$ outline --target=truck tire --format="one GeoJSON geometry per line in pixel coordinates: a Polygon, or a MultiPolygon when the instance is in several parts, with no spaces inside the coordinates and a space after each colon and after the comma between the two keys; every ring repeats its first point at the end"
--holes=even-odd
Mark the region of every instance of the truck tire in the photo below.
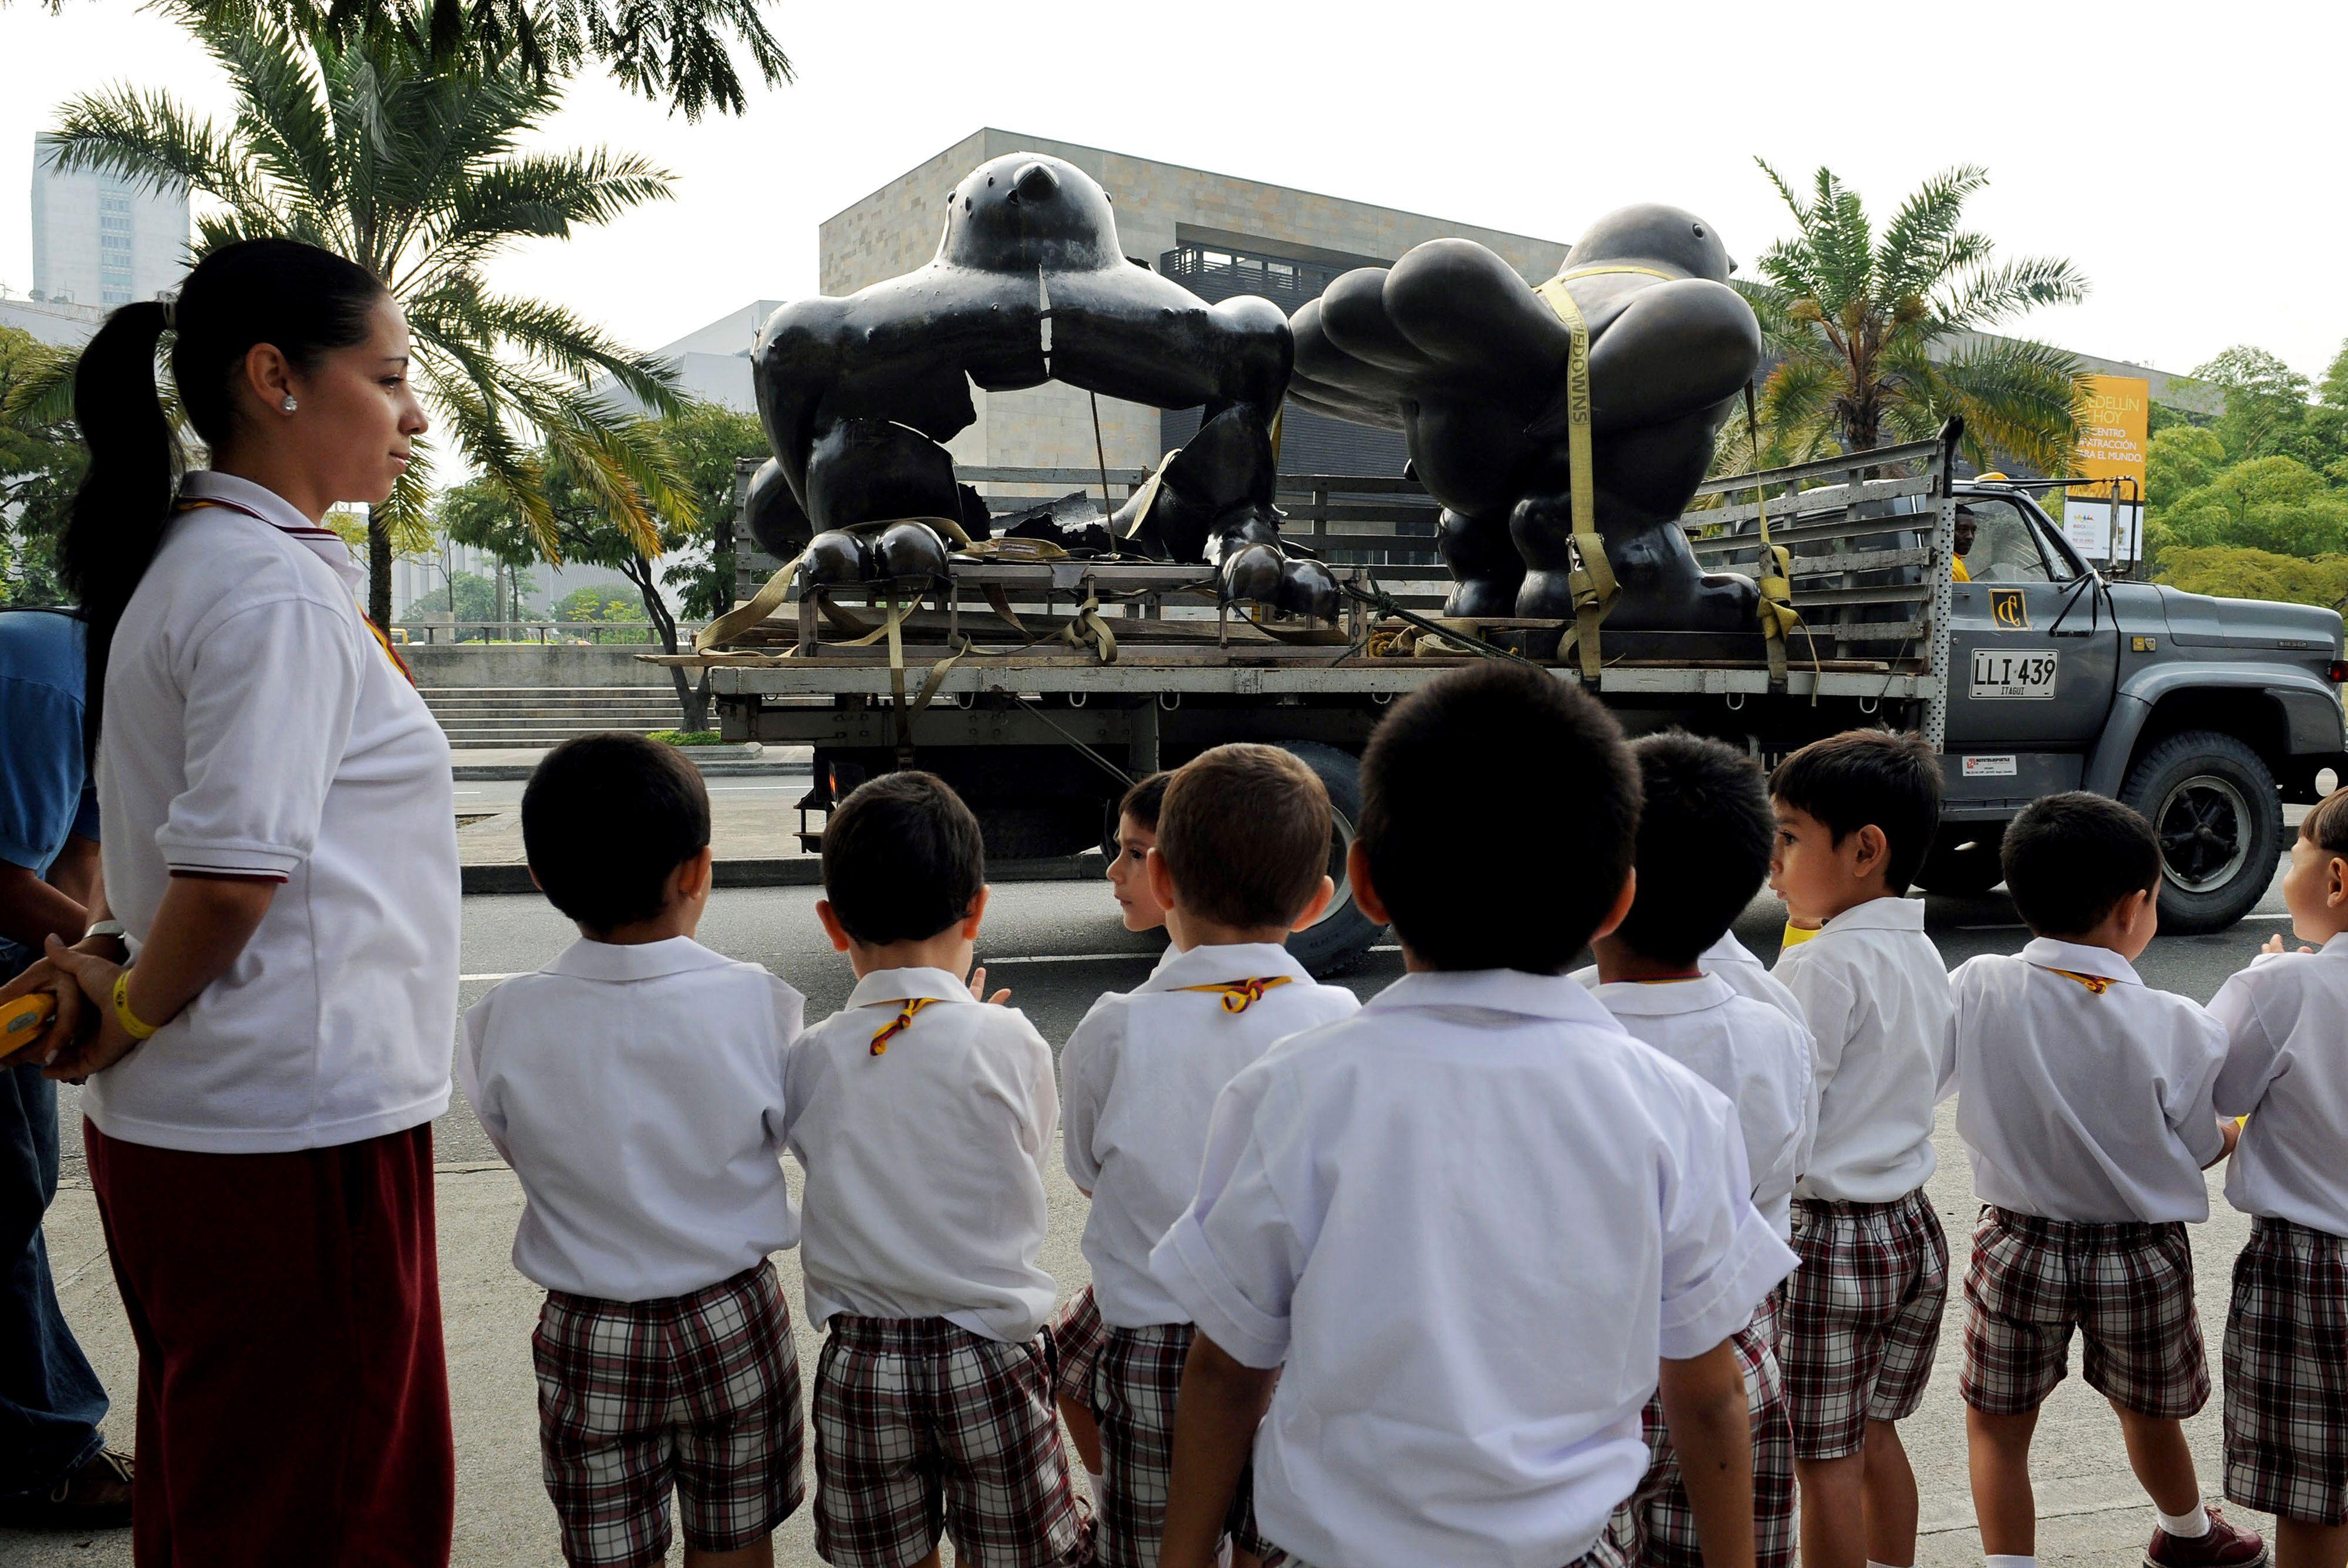
{"type": "Polygon", "coordinates": [[[1352,899],[1344,862],[1362,808],[1358,758],[1337,748],[1318,743],[1296,742],[1282,745],[1319,776],[1328,794],[1334,814],[1330,874],[1336,889],[1327,910],[1316,924],[1293,933],[1286,946],[1292,956],[1317,978],[1339,973],[1357,961],[1380,937],[1385,927],[1370,920],[1352,899]]]}
{"type": "Polygon", "coordinates": [[[2284,842],[2280,796],[2272,774],[2261,758],[2240,740],[2219,733],[2192,730],[2169,736],[2152,745],[2132,764],[2117,798],[2144,814],[2161,840],[2164,869],[2158,909],[2162,929],[2180,934],[2201,934],[2230,927],[2260,901],[2274,877],[2284,842]]]}
{"type": "Polygon", "coordinates": [[[1916,876],[1916,885],[1928,893],[1949,897],[1973,897],[1987,893],[2004,880],[2001,859],[2003,827],[1989,825],[1975,832],[1968,831],[1936,845],[1926,857],[1916,876]]]}

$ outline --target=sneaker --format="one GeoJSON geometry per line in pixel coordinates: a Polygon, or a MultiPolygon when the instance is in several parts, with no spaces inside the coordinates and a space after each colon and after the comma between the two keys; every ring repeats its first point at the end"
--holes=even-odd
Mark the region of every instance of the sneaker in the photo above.
{"type": "Polygon", "coordinates": [[[18,1528],[38,1530],[87,1530],[127,1527],[130,1523],[134,1468],[131,1456],[110,1450],[104,1450],[46,1492],[36,1492],[0,1503],[0,1522],[18,1528]]]}
{"type": "Polygon", "coordinates": [[[2207,1532],[2199,1537],[2179,1538],[2157,1526],[2144,1558],[2147,1568],[2257,1568],[2268,1561],[2268,1546],[2258,1532],[2229,1522],[2217,1506],[2204,1506],[2210,1524],[2207,1532]]]}

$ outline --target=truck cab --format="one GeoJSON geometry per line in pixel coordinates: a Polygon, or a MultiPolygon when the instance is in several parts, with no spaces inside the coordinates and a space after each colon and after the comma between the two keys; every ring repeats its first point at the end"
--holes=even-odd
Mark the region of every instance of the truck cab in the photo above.
{"type": "Polygon", "coordinates": [[[2234,922],[2263,896],[2284,845],[2281,803],[2318,798],[2320,774],[2348,772],[2340,692],[2343,618],[2331,609],[2192,595],[2158,584],[2107,579],[2076,554],[2038,503],[2021,487],[1977,481],[1954,485],[1961,537],[1971,523],[1971,548],[1961,555],[1972,580],[1951,582],[1944,829],[1920,880],[1931,892],[1981,892],[1998,882],[1997,848],[2005,823],[2034,797],[2079,787],[2115,796],[2144,812],[2161,838],[2165,870],[2160,912],[2167,928],[2212,931],[2234,922]]]}

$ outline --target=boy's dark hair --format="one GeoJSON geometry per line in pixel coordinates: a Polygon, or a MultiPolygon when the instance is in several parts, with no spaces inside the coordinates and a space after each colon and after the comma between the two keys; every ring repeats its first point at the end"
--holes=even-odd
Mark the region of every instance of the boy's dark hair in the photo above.
{"type": "Polygon", "coordinates": [[[1887,840],[1886,882],[1891,895],[1903,895],[1913,880],[1938,832],[1942,789],[1941,763],[1929,743],[1917,733],[1853,729],[1808,743],[1780,761],[1769,778],[1770,795],[1818,820],[1828,829],[1837,846],[1850,834],[1872,824],[1887,840]]]}
{"type": "Polygon", "coordinates": [[[1163,801],[1173,773],[1160,770],[1144,777],[1130,786],[1118,803],[1119,818],[1129,817],[1150,833],[1157,833],[1163,801]]]}
{"type": "Polygon", "coordinates": [[[1288,751],[1264,744],[1231,743],[1207,751],[1171,774],[1158,817],[1158,845],[1186,908],[1219,925],[1244,927],[1284,927],[1293,920],[1327,875],[1331,845],[1331,806],[1324,784],[1306,764],[1288,751]]]}
{"type": "Polygon", "coordinates": [[[832,811],[821,839],[821,872],[828,899],[841,927],[858,942],[870,946],[931,938],[966,917],[984,885],[984,856],[980,825],[970,809],[943,780],[930,773],[910,770],[880,775],[857,787],[832,811]]]}
{"type": "Polygon", "coordinates": [[[1643,737],[1630,748],[1641,772],[1643,800],[1634,850],[1640,893],[1614,937],[1643,958],[1671,963],[1691,963],[1722,937],[1757,891],[1768,872],[1776,825],[1764,774],[1746,754],[1717,741],[1673,732],[1643,737]]]}
{"type": "Polygon", "coordinates": [[[1642,797],[1638,773],[1613,717],[1592,698],[1535,668],[1493,661],[1446,673],[1395,706],[1372,737],[1361,767],[1364,807],[1357,833],[1375,887],[1405,946],[1422,962],[1444,971],[1506,968],[1539,974],[1560,973],[1581,949],[1619,896],[1631,862],[1642,797]]]}
{"type": "Polygon", "coordinates": [[[2326,796],[2308,812],[2300,825],[2299,836],[2331,855],[2348,857],[2348,788],[2342,788],[2326,796]]]}
{"type": "Polygon", "coordinates": [[[2157,887],[2163,871],[2158,838],[2147,819],[2131,807],[2091,792],[2071,791],[2044,796],[2026,806],[2005,831],[2000,862],[2013,902],[2034,936],[2073,937],[2093,930],[2127,897],[2157,887]]]}
{"type": "Polygon", "coordinates": [[[554,747],[535,767],[522,794],[520,815],[527,862],[541,890],[561,912],[591,932],[607,931],[661,914],[664,884],[675,868],[711,844],[709,799],[698,768],[672,747],[640,735],[614,732],[580,736],[554,747]]]}

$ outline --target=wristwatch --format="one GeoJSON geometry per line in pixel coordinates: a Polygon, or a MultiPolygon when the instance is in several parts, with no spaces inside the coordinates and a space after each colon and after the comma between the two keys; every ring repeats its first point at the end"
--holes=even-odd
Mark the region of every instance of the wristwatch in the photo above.
{"type": "Polygon", "coordinates": [[[86,930],[80,941],[85,942],[96,938],[108,938],[127,950],[128,947],[128,937],[127,928],[121,920],[109,918],[91,924],[86,930]]]}

